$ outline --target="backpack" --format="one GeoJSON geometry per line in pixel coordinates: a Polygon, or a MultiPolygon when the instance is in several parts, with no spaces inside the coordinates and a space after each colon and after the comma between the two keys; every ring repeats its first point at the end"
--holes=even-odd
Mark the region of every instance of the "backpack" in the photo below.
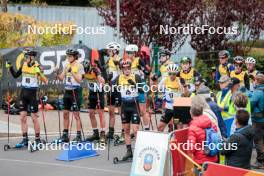
{"type": "Polygon", "coordinates": [[[214,156],[218,155],[218,147],[220,143],[221,145],[221,137],[218,132],[216,132],[211,126],[210,128],[206,128],[205,130],[206,136],[206,138],[204,142],[204,153],[208,156],[214,156]]]}

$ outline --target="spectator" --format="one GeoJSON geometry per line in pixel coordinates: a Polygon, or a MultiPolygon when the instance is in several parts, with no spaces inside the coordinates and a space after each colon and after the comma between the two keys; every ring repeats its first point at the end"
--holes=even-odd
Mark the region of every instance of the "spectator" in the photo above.
{"type": "Polygon", "coordinates": [[[250,99],[252,114],[252,118],[253,128],[255,129],[256,133],[254,141],[256,147],[257,153],[257,160],[254,166],[256,168],[264,169],[264,75],[262,74],[257,74],[255,82],[256,86],[256,88],[253,93],[252,97],[250,99]]]}
{"type": "Polygon", "coordinates": [[[221,114],[221,110],[218,106],[216,102],[213,101],[211,97],[211,93],[209,88],[205,86],[200,87],[197,91],[197,94],[203,97],[209,106],[211,110],[215,115],[217,118],[217,123],[221,133],[222,138],[227,138],[227,136],[226,127],[221,114]]]}
{"type": "Polygon", "coordinates": [[[227,140],[224,144],[220,153],[226,156],[226,165],[236,167],[247,169],[250,169],[251,154],[252,154],[253,147],[254,131],[251,125],[248,125],[249,115],[249,113],[245,110],[240,109],[242,110],[238,110],[236,116],[235,120],[237,129],[236,130],[227,140]]]}
{"type": "Polygon", "coordinates": [[[220,87],[221,91],[218,92],[216,97],[218,106],[221,108],[221,113],[223,118],[227,118],[231,116],[228,113],[228,108],[229,104],[232,94],[230,89],[230,85],[231,81],[229,77],[225,75],[223,77],[222,75],[219,81],[218,80],[220,87]]]}
{"type": "MultiPolygon", "coordinates": [[[[234,101],[235,102],[230,105],[233,109],[233,112],[236,113],[238,109],[239,110],[242,109],[247,111],[250,115],[251,112],[250,107],[250,102],[247,96],[242,93],[238,93],[235,97],[234,101]]],[[[231,126],[231,130],[230,134],[233,134],[234,133],[236,128],[237,128],[235,124],[235,118],[231,126]]],[[[252,124],[251,119],[249,119],[249,123],[250,125],[252,124]]]]}
{"type": "Polygon", "coordinates": [[[212,127],[217,131],[217,128],[215,124],[211,122],[211,120],[205,115],[203,115],[203,108],[201,105],[201,99],[197,96],[193,97],[192,98],[192,103],[190,111],[192,119],[190,123],[188,134],[188,141],[190,150],[193,154],[193,158],[195,162],[201,165],[205,162],[217,162],[218,160],[218,156],[210,156],[206,155],[202,149],[202,144],[203,144],[206,139],[206,134],[205,129],[212,127]],[[196,146],[200,146],[201,148],[197,147],[193,147],[196,146]]]}

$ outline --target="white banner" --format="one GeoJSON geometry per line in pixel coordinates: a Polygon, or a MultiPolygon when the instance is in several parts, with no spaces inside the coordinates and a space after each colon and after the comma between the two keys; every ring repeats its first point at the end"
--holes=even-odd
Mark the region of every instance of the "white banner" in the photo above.
{"type": "Polygon", "coordinates": [[[169,147],[169,134],[145,131],[139,131],[137,134],[137,138],[135,148],[130,176],[163,176],[167,169],[166,162],[167,159],[168,161],[167,154],[169,147]]]}

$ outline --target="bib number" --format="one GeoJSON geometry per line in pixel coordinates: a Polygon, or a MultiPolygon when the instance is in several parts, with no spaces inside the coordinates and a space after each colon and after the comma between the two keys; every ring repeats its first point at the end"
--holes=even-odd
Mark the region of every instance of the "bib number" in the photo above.
{"type": "Polygon", "coordinates": [[[25,80],[27,84],[28,83],[29,85],[30,81],[30,78],[26,78],[25,80]]]}

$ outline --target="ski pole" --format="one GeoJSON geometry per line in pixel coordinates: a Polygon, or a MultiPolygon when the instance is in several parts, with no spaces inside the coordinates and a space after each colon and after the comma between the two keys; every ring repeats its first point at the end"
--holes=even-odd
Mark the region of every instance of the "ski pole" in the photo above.
{"type": "MultiPolygon", "coordinates": [[[[110,97],[109,104],[109,123],[108,128],[109,126],[109,131],[108,144],[109,144],[108,147],[108,159],[109,161],[110,153],[110,120],[111,114],[110,110],[111,104],[112,93],[112,89],[111,89],[110,90],[110,94],[109,99],[110,97]]],[[[109,81],[109,84],[110,88],[113,88],[111,86],[111,81],[109,81]]]]}
{"type": "Polygon", "coordinates": [[[8,145],[10,142],[10,87],[9,83],[10,85],[9,79],[10,75],[9,77],[9,72],[7,69],[7,73],[8,77],[7,75],[8,79],[7,77],[8,81],[8,85],[7,83],[8,90],[7,94],[8,94],[7,98],[8,104],[8,112],[7,110],[8,118],[8,145]]]}
{"type": "Polygon", "coordinates": [[[38,97],[40,98],[41,108],[42,117],[44,128],[46,142],[48,142],[47,134],[46,125],[44,111],[45,105],[43,103],[42,97],[38,97]]]}
{"type": "MultiPolygon", "coordinates": [[[[56,81],[55,83],[57,88],[58,93],[57,102],[57,109],[59,121],[59,135],[61,139],[61,120],[60,111],[59,96],[59,86],[60,85],[56,84],[56,81]]],[[[56,80],[58,80],[58,72],[56,75],[56,80]]]]}

